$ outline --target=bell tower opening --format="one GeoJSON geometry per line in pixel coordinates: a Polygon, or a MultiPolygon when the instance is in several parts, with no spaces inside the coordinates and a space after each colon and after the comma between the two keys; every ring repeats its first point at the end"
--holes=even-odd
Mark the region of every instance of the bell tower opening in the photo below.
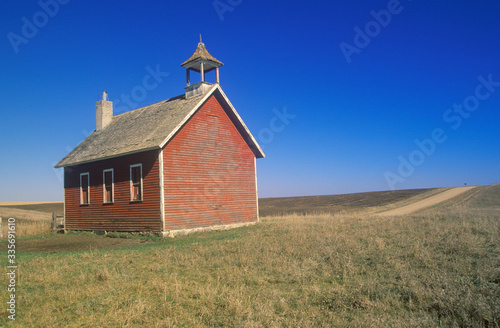
{"type": "Polygon", "coordinates": [[[181,67],[186,68],[186,98],[188,98],[203,93],[214,84],[219,84],[219,67],[223,66],[223,63],[218,60],[209,53],[204,44],[200,34],[200,41],[195,51],[191,57],[181,64],[181,67]],[[192,79],[191,72],[195,72],[200,74],[200,81],[192,84],[192,79]],[[214,83],[207,82],[207,73],[214,71],[215,79],[214,83]]]}

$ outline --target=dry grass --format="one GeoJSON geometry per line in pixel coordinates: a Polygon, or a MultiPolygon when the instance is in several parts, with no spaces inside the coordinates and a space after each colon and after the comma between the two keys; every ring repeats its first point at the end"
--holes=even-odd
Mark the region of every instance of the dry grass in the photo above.
{"type": "MultiPolygon", "coordinates": [[[[51,221],[47,220],[38,220],[20,219],[16,219],[15,224],[16,237],[24,237],[44,235],[51,233],[51,221]]],[[[5,239],[7,235],[8,229],[8,221],[7,217],[2,218],[2,230],[4,238],[5,239]]]]}
{"type": "MultiPolygon", "coordinates": [[[[294,215],[266,217],[258,225],[234,230],[199,234],[164,240],[156,244],[123,250],[46,255],[32,254],[21,255],[19,265],[18,316],[15,325],[26,327],[351,327],[500,327],[500,211],[475,197],[469,202],[405,217],[369,217],[362,215],[294,215]]],[[[7,276],[1,275],[0,286],[7,286],[7,276]]],[[[0,292],[1,300],[7,299],[4,287],[0,292]]],[[[6,318],[0,318],[0,324],[11,325],[6,318]]],[[[491,196],[491,189],[483,198],[491,196]]]]}
{"type": "Polygon", "coordinates": [[[62,214],[61,207],[63,207],[61,202],[55,202],[47,203],[0,203],[0,218],[2,218],[2,230],[5,237],[8,228],[7,225],[8,218],[16,218],[16,233],[17,237],[23,237],[49,234],[51,230],[52,212],[56,212],[62,214]]]}
{"type": "MultiPolygon", "coordinates": [[[[500,323],[500,227],[498,216],[472,214],[456,211],[412,217],[369,218],[329,215],[269,217],[255,227],[185,237],[164,242],[154,247],[117,251],[88,252],[55,256],[26,256],[20,263],[17,324],[27,327],[85,326],[158,327],[184,326],[191,327],[280,327],[284,326],[305,327],[373,327],[377,326],[416,327],[429,326],[498,327],[500,323]]],[[[6,286],[6,278],[2,276],[0,285],[6,286]]]]}
{"type": "Polygon", "coordinates": [[[50,213],[28,210],[19,209],[0,206],[0,217],[6,219],[12,217],[18,219],[24,219],[32,221],[50,221],[53,215],[50,213]]]}

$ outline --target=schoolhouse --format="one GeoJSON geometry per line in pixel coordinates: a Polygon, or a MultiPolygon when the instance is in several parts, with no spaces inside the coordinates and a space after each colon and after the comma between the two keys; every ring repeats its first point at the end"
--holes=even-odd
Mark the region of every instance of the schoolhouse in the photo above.
{"type": "Polygon", "coordinates": [[[166,236],[171,236],[200,230],[223,229],[251,224],[259,221],[257,192],[256,159],[266,157],[261,148],[222,89],[219,82],[219,68],[224,64],[211,55],[201,41],[191,57],[180,65],[186,69],[186,82],[185,93],[163,101],[113,116],[113,103],[107,99],[107,93],[103,91],[103,97],[96,105],[96,130],[60,161],[55,167],[64,169],[65,229],[70,230],[145,232],[166,236]],[[190,83],[192,71],[201,75],[201,81],[194,84],[190,83]],[[208,83],[205,77],[208,72],[215,72],[215,83],[208,83]]]}

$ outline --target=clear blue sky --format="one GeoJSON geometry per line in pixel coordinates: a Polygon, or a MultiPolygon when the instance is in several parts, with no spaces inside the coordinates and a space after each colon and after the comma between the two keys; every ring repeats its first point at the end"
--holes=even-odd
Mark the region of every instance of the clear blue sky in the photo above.
{"type": "Polygon", "coordinates": [[[179,65],[195,51],[201,33],[207,49],[225,64],[220,70],[221,86],[263,148],[268,158],[257,160],[260,197],[349,193],[379,190],[490,184],[500,182],[500,56],[500,1],[482,0],[427,1],[423,0],[379,1],[265,1],[257,0],[98,2],[68,0],[16,1],[7,0],[0,3],[0,91],[1,128],[0,133],[0,201],[40,201],[63,200],[62,170],[54,170],[52,166],[95,129],[95,103],[104,89],[108,91],[110,100],[115,101],[115,113],[151,104],[184,93],[185,71],[179,65]],[[159,70],[158,83],[144,93],[143,82],[150,70],[159,70]],[[131,97],[130,105],[123,101],[122,96],[131,97]]]}

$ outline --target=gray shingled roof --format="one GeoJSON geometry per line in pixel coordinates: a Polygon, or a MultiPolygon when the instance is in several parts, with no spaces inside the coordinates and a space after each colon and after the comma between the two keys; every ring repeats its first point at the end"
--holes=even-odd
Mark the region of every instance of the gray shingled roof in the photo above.
{"type": "Polygon", "coordinates": [[[216,67],[223,66],[223,63],[218,60],[209,53],[204,44],[204,43],[200,42],[199,43],[195,51],[191,57],[181,64],[181,66],[186,68],[189,67],[192,62],[198,60],[205,60],[213,63],[216,67]]]}
{"type": "MultiPolygon", "coordinates": [[[[169,99],[147,106],[114,116],[111,122],[99,132],[95,131],[83,141],[57,164],[56,168],[80,164],[144,151],[163,147],[168,138],[172,136],[181,126],[209,95],[216,90],[220,90],[220,95],[228,102],[220,87],[216,86],[202,94],[186,99],[184,95],[169,99]]],[[[228,104],[234,113],[236,120],[233,120],[242,133],[257,157],[264,157],[264,154],[232,106],[228,104]]]]}

